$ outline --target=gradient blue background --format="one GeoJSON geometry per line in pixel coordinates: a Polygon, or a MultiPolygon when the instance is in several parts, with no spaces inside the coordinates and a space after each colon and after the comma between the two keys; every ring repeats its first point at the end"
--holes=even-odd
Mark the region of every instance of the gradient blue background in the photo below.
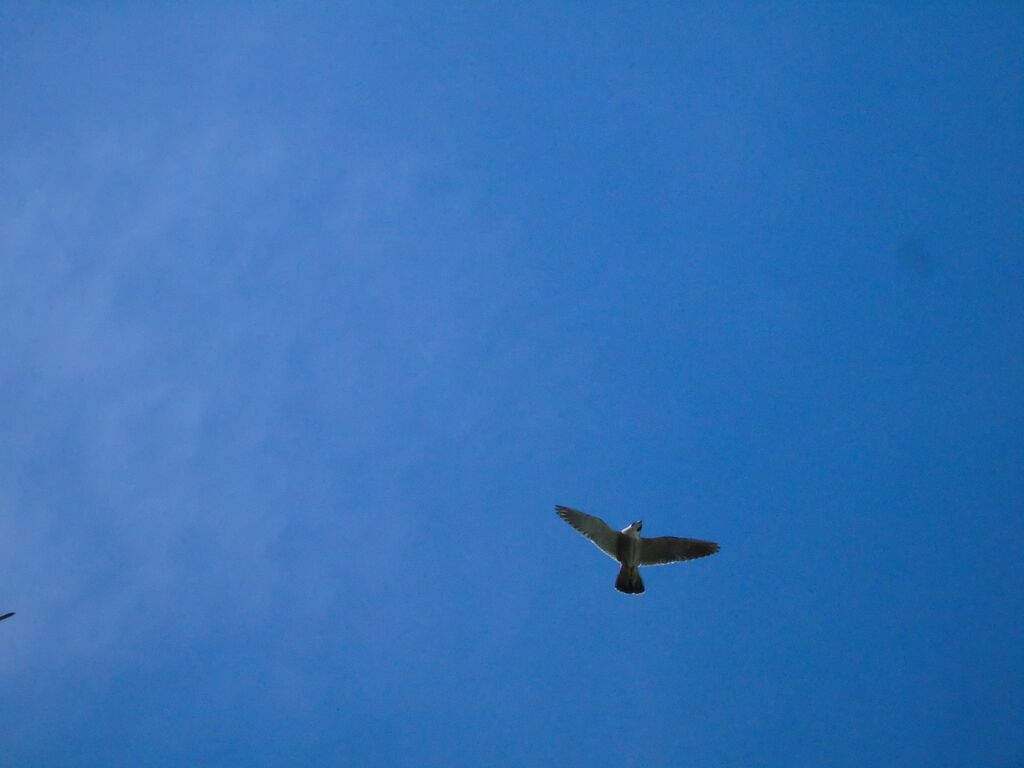
{"type": "Polygon", "coordinates": [[[0,763],[12,766],[522,766],[1022,766],[1024,757],[1024,14],[1020,4],[827,5],[523,4],[234,6],[4,4],[0,11],[0,608],[19,614],[0,626],[0,763]],[[723,544],[715,558],[646,572],[647,594],[637,600],[614,592],[615,566],[552,514],[554,503],[578,506],[620,527],[642,516],[646,533],[707,537],[723,544]]]}

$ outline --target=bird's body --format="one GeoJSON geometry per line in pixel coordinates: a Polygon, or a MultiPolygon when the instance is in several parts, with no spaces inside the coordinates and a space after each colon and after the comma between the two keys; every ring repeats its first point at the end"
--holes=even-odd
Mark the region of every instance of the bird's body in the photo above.
{"type": "Polygon", "coordinates": [[[638,565],[640,560],[640,545],[641,541],[639,532],[640,528],[633,524],[622,531],[621,531],[617,539],[617,552],[616,559],[624,565],[634,567],[638,565]]]}
{"type": "Polygon", "coordinates": [[[644,538],[640,536],[643,521],[636,521],[619,532],[615,531],[599,518],[565,506],[555,506],[557,514],[606,554],[619,562],[621,566],[615,586],[619,591],[630,594],[639,594],[645,591],[644,585],[639,573],[639,567],[664,564],[709,556],[719,551],[719,545],[713,542],[675,537],[644,538]]]}
{"type": "Polygon", "coordinates": [[[639,594],[644,592],[644,585],[638,571],[641,555],[641,543],[640,530],[643,524],[638,521],[623,529],[618,535],[616,542],[616,559],[622,564],[616,583],[616,589],[629,594],[639,594]]]}

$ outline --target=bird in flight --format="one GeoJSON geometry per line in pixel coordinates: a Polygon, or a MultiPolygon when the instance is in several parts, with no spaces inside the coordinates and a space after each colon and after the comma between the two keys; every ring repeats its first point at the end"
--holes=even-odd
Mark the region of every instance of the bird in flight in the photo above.
{"type": "Polygon", "coordinates": [[[560,517],[593,543],[603,552],[619,562],[621,566],[615,585],[616,589],[627,594],[640,594],[646,591],[638,570],[639,566],[653,566],[694,559],[711,555],[719,551],[719,544],[712,542],[671,536],[648,538],[641,537],[642,521],[634,522],[620,532],[615,531],[599,518],[558,504],[554,509],[560,517]]]}

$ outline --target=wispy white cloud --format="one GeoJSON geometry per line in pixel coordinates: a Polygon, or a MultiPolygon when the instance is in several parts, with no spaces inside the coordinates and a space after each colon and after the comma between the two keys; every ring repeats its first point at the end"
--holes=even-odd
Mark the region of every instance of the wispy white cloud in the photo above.
{"type": "MultiPolygon", "coordinates": [[[[407,389],[382,362],[381,351],[398,344],[413,355],[432,355],[445,332],[443,318],[432,316],[392,285],[386,257],[417,227],[415,205],[423,164],[407,156],[332,154],[273,128],[221,122],[181,136],[155,129],[77,136],[62,147],[9,146],[0,162],[11,170],[0,223],[0,322],[6,343],[0,367],[4,417],[0,538],[6,543],[3,600],[22,614],[4,659],[10,665],[97,662],[128,652],[141,654],[154,637],[197,639],[224,621],[245,623],[286,593],[315,612],[356,584],[371,590],[374,577],[352,550],[345,553],[349,568],[296,562],[303,552],[282,550],[289,525],[318,526],[329,513],[332,537],[364,536],[367,558],[395,561],[417,522],[385,513],[374,516],[372,539],[362,508],[334,506],[370,482],[381,501],[385,480],[363,473],[346,493],[339,458],[369,456],[383,468],[409,461],[398,446],[378,454],[396,416],[394,399],[407,389]],[[420,313],[428,349],[418,350],[389,318],[394,311],[420,313]],[[293,420],[326,417],[320,447],[295,431],[293,420]],[[297,578],[306,590],[298,595],[287,586],[297,578]]],[[[381,629],[368,617],[367,634],[381,629]]]]}

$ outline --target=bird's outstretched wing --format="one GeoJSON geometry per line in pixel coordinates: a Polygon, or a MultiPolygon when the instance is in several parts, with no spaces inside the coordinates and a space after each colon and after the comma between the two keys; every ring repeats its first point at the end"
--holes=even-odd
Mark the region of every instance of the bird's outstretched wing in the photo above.
{"type": "Polygon", "coordinates": [[[611,528],[601,519],[561,505],[555,507],[555,511],[560,517],[592,542],[607,555],[617,560],[617,542],[619,534],[611,528]]]}
{"type": "Polygon", "coordinates": [[[684,538],[665,536],[666,537],[641,538],[640,556],[639,564],[643,566],[659,565],[694,559],[711,555],[719,551],[719,545],[713,542],[684,538]]]}
{"type": "Polygon", "coordinates": [[[14,612],[10,612],[0,616],[0,621],[2,621],[11,617],[15,615],[15,613],[14,612]]]}

